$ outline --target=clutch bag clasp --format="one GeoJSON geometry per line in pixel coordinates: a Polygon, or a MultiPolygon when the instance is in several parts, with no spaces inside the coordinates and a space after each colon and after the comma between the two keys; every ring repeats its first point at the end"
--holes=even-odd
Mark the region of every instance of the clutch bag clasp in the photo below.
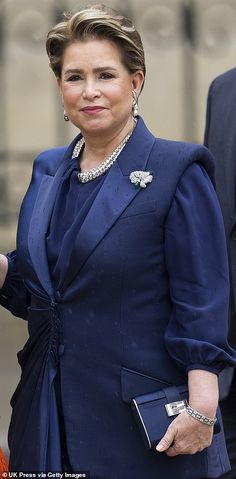
{"type": "Polygon", "coordinates": [[[177,415],[184,411],[186,409],[187,405],[187,400],[180,400],[182,401],[177,401],[170,403],[166,404],[165,407],[166,411],[168,416],[172,416],[177,415]]]}

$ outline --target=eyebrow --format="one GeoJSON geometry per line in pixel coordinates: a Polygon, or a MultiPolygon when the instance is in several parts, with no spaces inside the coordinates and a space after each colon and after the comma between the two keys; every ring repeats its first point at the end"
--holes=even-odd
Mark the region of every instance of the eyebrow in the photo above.
{"type": "MultiPolygon", "coordinates": [[[[113,67],[109,66],[105,66],[101,67],[98,67],[93,70],[95,73],[99,73],[100,72],[109,70],[110,71],[115,71],[117,70],[113,67]]],[[[75,68],[73,69],[69,69],[65,71],[65,75],[78,73],[83,73],[83,70],[75,68]]]]}

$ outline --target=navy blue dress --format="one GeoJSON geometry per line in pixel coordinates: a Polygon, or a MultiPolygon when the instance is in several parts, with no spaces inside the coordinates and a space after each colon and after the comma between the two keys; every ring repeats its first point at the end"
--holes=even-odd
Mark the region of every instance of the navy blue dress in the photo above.
{"type": "MultiPolygon", "coordinates": [[[[64,276],[65,265],[69,260],[70,249],[81,226],[105,178],[106,174],[99,177],[92,181],[85,183],[81,183],[78,179],[78,166],[75,158],[69,166],[62,180],[57,196],[50,223],[49,230],[47,237],[47,250],[49,266],[55,291],[60,290],[64,276]]],[[[61,470],[69,472],[73,472],[70,463],[66,441],[66,437],[61,397],[61,387],[60,366],[54,379],[55,387],[55,391],[59,420],[61,460],[61,470]]],[[[57,433],[52,425],[49,441],[49,447],[51,450],[48,454],[49,459],[55,454],[55,441],[57,433]]],[[[48,470],[50,470],[51,464],[51,458],[49,461],[48,470]]]]}
{"type": "Polygon", "coordinates": [[[68,169],[62,180],[57,196],[50,223],[49,231],[47,237],[47,251],[51,274],[55,288],[55,291],[60,290],[64,276],[64,272],[67,267],[72,244],[73,244],[83,222],[98,192],[101,187],[106,175],[103,175],[87,183],[81,183],[78,179],[78,168],[76,160],[74,159],[68,169]]]}

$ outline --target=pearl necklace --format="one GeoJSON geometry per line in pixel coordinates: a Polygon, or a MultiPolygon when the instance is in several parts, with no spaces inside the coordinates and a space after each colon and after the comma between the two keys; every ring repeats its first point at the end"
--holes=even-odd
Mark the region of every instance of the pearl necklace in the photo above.
{"type": "MultiPolygon", "coordinates": [[[[113,152],[98,166],[84,172],[78,172],[78,178],[80,182],[85,183],[90,181],[102,175],[109,169],[110,169],[113,164],[116,160],[132,134],[133,130],[121,141],[121,142],[113,152]]],[[[82,148],[85,142],[83,136],[76,144],[73,151],[72,159],[80,157],[79,156],[82,148]]]]}

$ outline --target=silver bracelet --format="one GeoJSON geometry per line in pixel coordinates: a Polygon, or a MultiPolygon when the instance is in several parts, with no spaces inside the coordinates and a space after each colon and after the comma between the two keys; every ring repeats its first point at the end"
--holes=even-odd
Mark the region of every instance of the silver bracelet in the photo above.
{"type": "Polygon", "coordinates": [[[186,411],[189,415],[200,422],[205,424],[209,426],[214,426],[215,422],[216,424],[217,419],[216,417],[212,418],[206,417],[208,416],[203,415],[194,409],[188,404],[187,403],[186,411]]]}

